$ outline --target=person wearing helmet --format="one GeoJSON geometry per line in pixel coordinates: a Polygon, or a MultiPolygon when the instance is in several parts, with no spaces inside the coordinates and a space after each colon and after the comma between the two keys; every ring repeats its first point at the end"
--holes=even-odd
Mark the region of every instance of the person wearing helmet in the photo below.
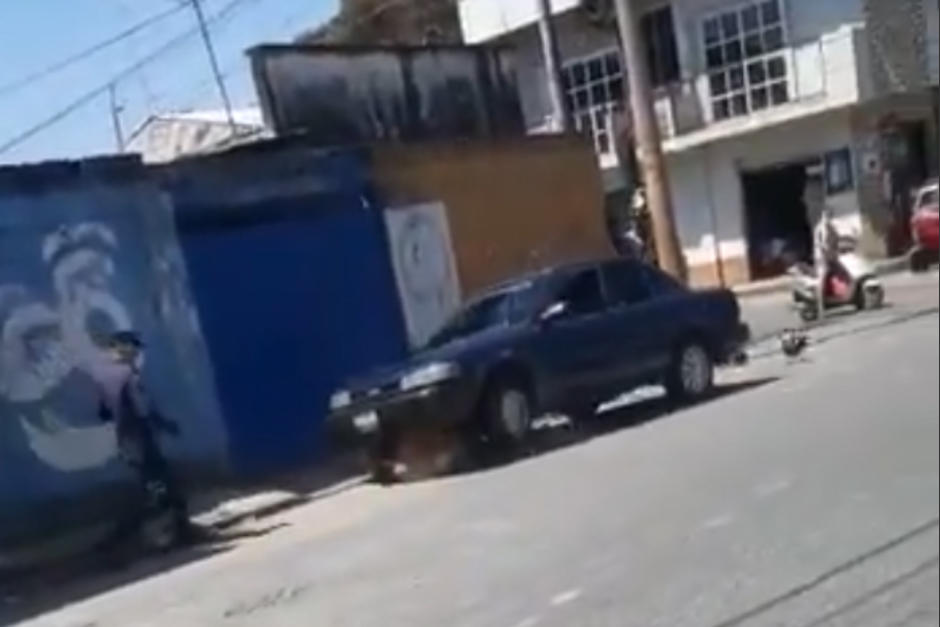
{"type": "Polygon", "coordinates": [[[819,219],[814,230],[814,263],[816,270],[818,285],[820,315],[824,312],[824,306],[827,282],[832,275],[840,271],[839,260],[839,234],[834,224],[832,211],[830,207],[824,205],[821,209],[819,219]]]}
{"type": "Polygon", "coordinates": [[[120,521],[106,544],[115,545],[137,533],[149,515],[155,511],[170,513],[173,541],[181,541],[191,536],[192,529],[188,518],[186,501],[159,446],[158,437],[162,432],[177,437],[180,432],[176,423],[163,417],[152,405],[146,393],[141,376],[144,353],[142,340],[134,331],[116,332],[108,338],[107,347],[110,361],[101,371],[98,384],[100,397],[99,416],[103,421],[112,422],[115,426],[119,458],[136,474],[140,498],[131,511],[120,521]]]}

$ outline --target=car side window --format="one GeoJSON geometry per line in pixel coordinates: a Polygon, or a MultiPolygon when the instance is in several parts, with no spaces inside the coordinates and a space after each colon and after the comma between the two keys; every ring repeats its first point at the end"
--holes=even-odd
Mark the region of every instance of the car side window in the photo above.
{"type": "Polygon", "coordinates": [[[643,265],[641,269],[651,297],[670,295],[682,290],[682,286],[670,276],[655,268],[643,265]]]}
{"type": "Polygon", "coordinates": [[[613,263],[603,267],[602,272],[605,288],[607,292],[608,299],[613,306],[634,305],[648,300],[651,296],[650,286],[642,271],[642,265],[630,263],[613,263]]]}
{"type": "Polygon", "coordinates": [[[561,291],[559,298],[567,304],[569,314],[576,316],[585,315],[601,311],[604,307],[604,300],[598,273],[594,268],[576,274],[561,291]]]}

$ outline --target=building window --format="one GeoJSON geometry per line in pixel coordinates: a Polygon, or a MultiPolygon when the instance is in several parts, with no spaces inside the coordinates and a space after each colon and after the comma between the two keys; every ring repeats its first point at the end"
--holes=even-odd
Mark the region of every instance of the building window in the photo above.
{"type": "Polygon", "coordinates": [[[624,78],[619,51],[612,50],[567,63],[562,71],[562,78],[570,110],[577,130],[581,132],[590,133],[594,140],[596,152],[602,155],[613,154],[614,148],[613,112],[620,107],[624,97],[624,78]]]}
{"type": "Polygon", "coordinates": [[[854,178],[852,170],[852,162],[850,148],[842,148],[842,149],[831,151],[824,155],[824,160],[826,187],[827,195],[833,195],[846,191],[852,188],[854,184],[854,178]]]}
{"type": "Polygon", "coordinates": [[[715,121],[747,114],[790,101],[785,53],[786,37],[779,0],[764,0],[710,16],[702,22],[706,67],[708,71],[712,113],[715,121]]]}
{"type": "Polygon", "coordinates": [[[651,11],[643,15],[640,21],[640,26],[647,57],[651,82],[655,87],[664,86],[679,80],[679,60],[671,6],[667,6],[651,11]]]}

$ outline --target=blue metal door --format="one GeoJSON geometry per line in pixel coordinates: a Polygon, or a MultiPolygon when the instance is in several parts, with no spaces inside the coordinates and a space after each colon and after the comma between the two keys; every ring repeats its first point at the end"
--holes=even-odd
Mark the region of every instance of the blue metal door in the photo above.
{"type": "Polygon", "coordinates": [[[230,456],[234,469],[241,474],[257,474],[279,470],[316,460],[326,449],[323,426],[330,393],[348,376],[406,355],[406,339],[380,214],[362,207],[359,195],[334,192],[233,208],[186,207],[179,211],[181,240],[229,434],[230,456]]]}

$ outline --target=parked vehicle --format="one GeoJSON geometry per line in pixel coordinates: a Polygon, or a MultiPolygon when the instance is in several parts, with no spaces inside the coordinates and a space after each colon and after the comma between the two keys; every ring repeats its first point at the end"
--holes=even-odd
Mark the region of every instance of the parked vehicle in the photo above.
{"type": "MultiPolygon", "coordinates": [[[[848,306],[853,306],[859,310],[880,308],[884,302],[884,288],[871,263],[856,252],[857,242],[850,238],[841,238],[839,262],[841,271],[830,273],[825,283],[824,292],[824,309],[831,309],[848,306]]],[[[794,278],[792,298],[801,319],[807,322],[815,321],[819,315],[818,292],[819,281],[815,270],[811,265],[800,263],[791,267],[790,273],[794,278]]]]}
{"type": "Polygon", "coordinates": [[[912,271],[917,272],[926,270],[930,264],[938,262],[938,250],[940,250],[940,187],[935,180],[923,186],[918,192],[914,204],[910,226],[914,245],[908,256],[909,266],[912,271]]]}
{"type": "Polygon", "coordinates": [[[740,356],[750,330],[741,322],[738,301],[730,290],[690,291],[654,268],[632,259],[559,267],[498,286],[467,305],[411,360],[352,381],[332,397],[330,423],[341,432],[367,435],[404,426],[449,425],[459,427],[465,435],[490,443],[513,444],[525,439],[533,418],[544,412],[561,412],[578,418],[593,412],[598,404],[633,386],[662,382],[672,397],[686,401],[706,396],[712,386],[714,366],[740,356]]]}

